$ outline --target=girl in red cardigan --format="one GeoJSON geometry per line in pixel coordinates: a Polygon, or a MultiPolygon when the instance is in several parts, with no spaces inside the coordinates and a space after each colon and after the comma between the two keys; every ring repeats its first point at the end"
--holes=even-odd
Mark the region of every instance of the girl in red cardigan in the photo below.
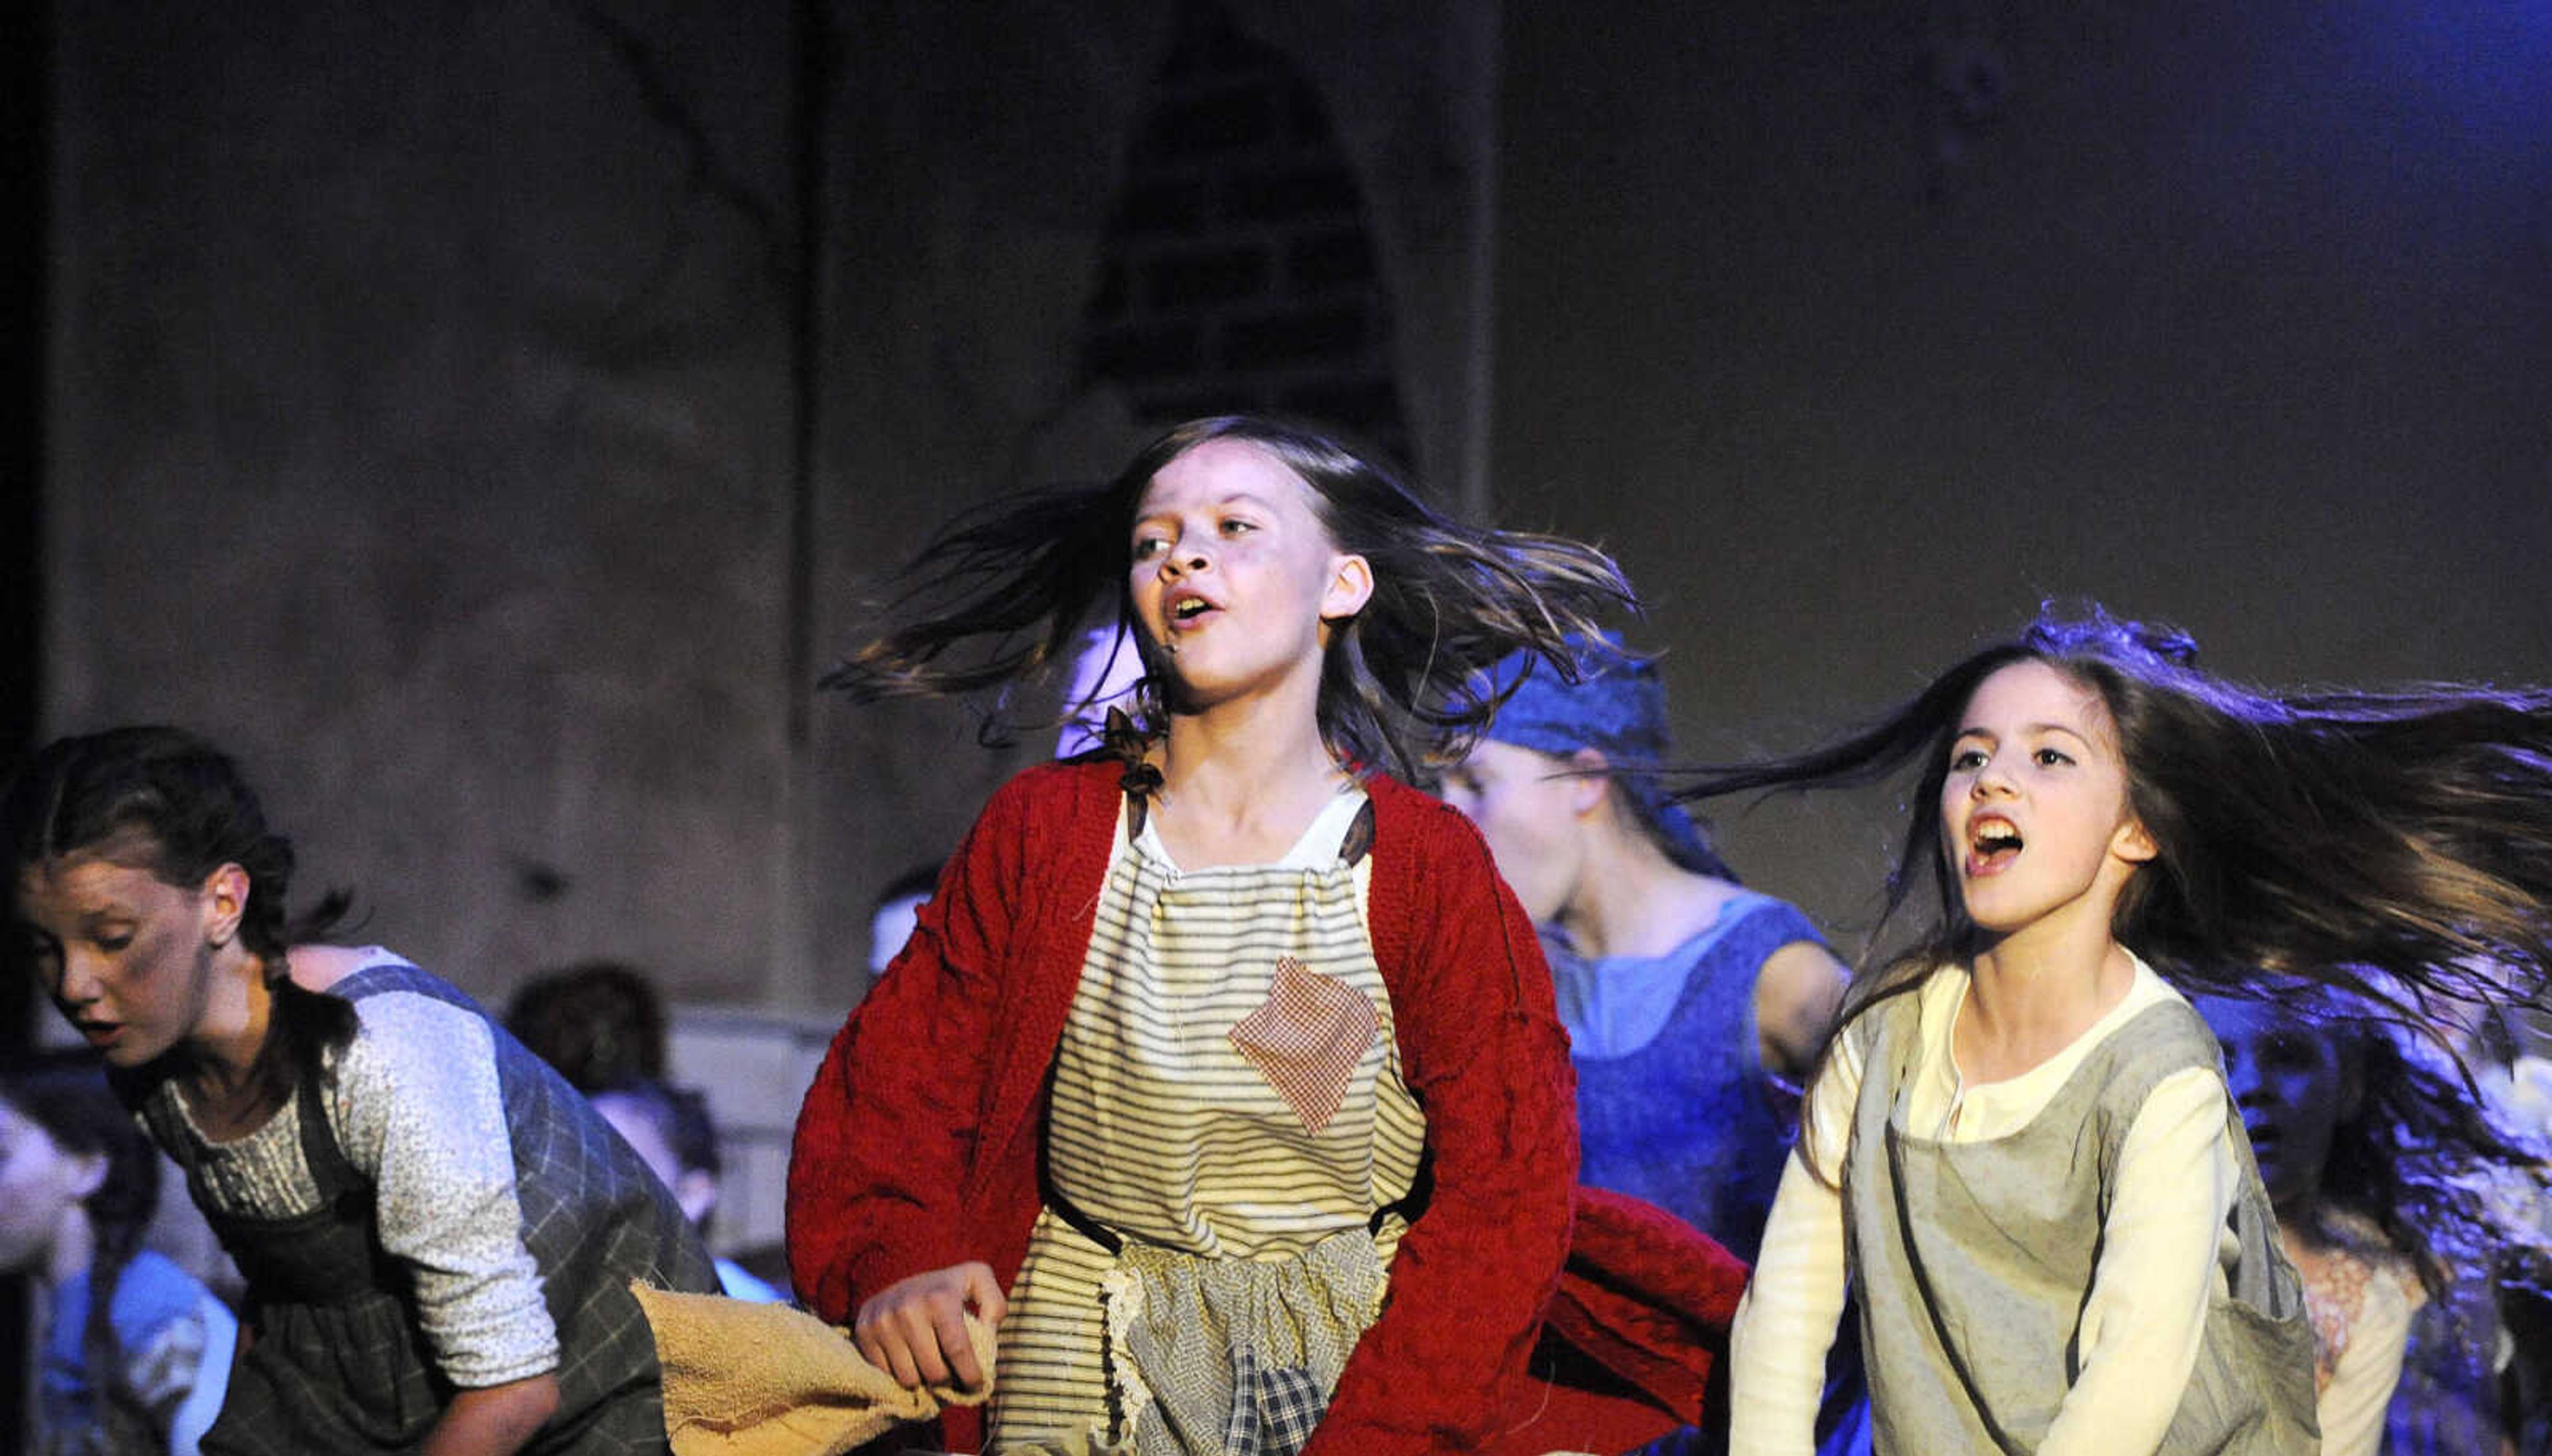
{"type": "Polygon", "coordinates": [[[1315,432],[1255,419],[1219,417],[1170,430],[1105,488],[1008,501],[943,533],[913,568],[928,613],[879,634],[827,679],[862,700],[1003,685],[1071,653],[1093,608],[1111,600],[1145,658],[1138,722],[1118,717],[1098,753],[1025,773],[999,792],[948,867],[907,945],[838,1035],[800,1113],[789,1190],[789,1247],[797,1286],[824,1318],[850,1321],[863,1354],[909,1386],[990,1379],[964,1328],[968,1313],[999,1332],[988,1438],[992,1450],[1255,1453],[1621,1448],[1675,1424],[1707,1364],[1612,1360],[1652,1398],[1596,1397],[1535,1353],[1571,1239],[1657,1252],[1682,1340],[1727,1318],[1743,1271],[1696,1234],[1617,1204],[1580,1208],[1568,1056],[1534,932],[1463,819],[1390,778],[1442,760],[1489,718],[1485,669],[1519,648],[1574,671],[1562,640],[1632,597],[1607,558],[1575,541],[1472,529],[1436,513],[1376,466],[1315,432]]]}

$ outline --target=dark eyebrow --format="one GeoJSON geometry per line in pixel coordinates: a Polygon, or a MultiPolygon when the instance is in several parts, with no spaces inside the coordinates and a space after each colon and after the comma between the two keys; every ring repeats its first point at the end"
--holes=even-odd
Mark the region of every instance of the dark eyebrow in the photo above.
{"type": "MultiPolygon", "coordinates": [[[[2020,736],[2053,732],[2062,733],[2086,744],[2093,741],[2084,731],[2065,724],[2050,722],[2034,722],[2021,726],[2020,736]]],[[[1954,741],[1962,740],[1971,737],[1992,738],[1996,736],[1991,730],[1980,726],[1970,726],[1960,729],[1954,741]]]]}
{"type": "MultiPolygon", "coordinates": [[[[1210,508],[1226,508],[1235,504],[1247,504],[1272,513],[1276,508],[1273,502],[1252,492],[1238,492],[1210,502],[1210,508]]],[[[1165,507],[1139,509],[1134,522],[1138,525],[1146,521],[1179,514],[1176,510],[1165,507]]]]}

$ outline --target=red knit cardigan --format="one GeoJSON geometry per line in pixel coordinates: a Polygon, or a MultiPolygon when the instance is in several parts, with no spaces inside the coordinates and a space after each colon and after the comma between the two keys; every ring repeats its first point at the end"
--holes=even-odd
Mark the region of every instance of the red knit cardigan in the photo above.
{"type": "MultiPolygon", "coordinates": [[[[1627,1285],[1673,1291],[1631,1318],[1630,1358],[1610,1362],[1652,1394],[1650,1400],[1548,1386],[1532,1357],[1579,1216],[1572,1075],[1545,966],[1531,926],[1468,821],[1437,801],[1378,775],[1365,784],[1376,814],[1368,925],[1396,1022],[1404,1075],[1423,1106],[1435,1165],[1433,1200],[1398,1245],[1384,1309],[1352,1353],[1307,1454],[1621,1448],[1694,1417],[1702,1378],[1743,1283],[1743,1266],[1687,1228],[1594,1195],[1616,1256],[1648,1268],[1601,1276],[1553,1318],[1600,1352],[1606,1344],[1604,1302],[1627,1285]]],[[[1116,762],[1096,759],[1031,768],[999,790],[952,860],[905,948],[838,1033],[809,1091],[797,1127],[787,1197],[788,1249],[798,1292],[826,1320],[844,1323],[861,1300],[908,1275],[983,1259],[1007,1289],[1020,1266],[1040,1201],[1036,1176],[1046,1081],[1077,987],[1123,800],[1116,762]]],[[[981,1439],[976,1411],[951,1411],[945,1434],[953,1450],[981,1439]]]]}

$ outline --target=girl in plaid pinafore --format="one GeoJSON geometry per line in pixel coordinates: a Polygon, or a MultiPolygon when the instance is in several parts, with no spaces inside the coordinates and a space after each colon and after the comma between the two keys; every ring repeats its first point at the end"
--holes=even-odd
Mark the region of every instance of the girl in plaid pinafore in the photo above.
{"type": "Polygon", "coordinates": [[[59,1009],[107,1056],[125,1098],[185,1173],[189,1190],[247,1278],[247,1328],[225,1405],[201,1449],[240,1456],[421,1451],[599,1453],[665,1449],[658,1367],[631,1281],[701,1293],[717,1289],[708,1258],[670,1196],[584,1099],[455,988],[389,953],[309,943],[343,906],[342,897],[289,924],[281,908],[292,857],[227,757],[178,730],[140,728],[62,740],[38,753],[0,805],[0,827],[14,858],[23,946],[59,1009]]]}

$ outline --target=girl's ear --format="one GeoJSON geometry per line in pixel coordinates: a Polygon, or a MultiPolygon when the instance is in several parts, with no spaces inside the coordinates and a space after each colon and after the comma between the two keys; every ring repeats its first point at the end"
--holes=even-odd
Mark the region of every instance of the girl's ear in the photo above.
{"type": "Polygon", "coordinates": [[[2135,864],[2146,864],[2158,857],[2159,847],[2140,820],[2130,816],[2119,827],[2113,836],[2110,849],[2119,859],[2135,864]]]}
{"type": "Polygon", "coordinates": [[[1570,769],[1581,772],[1568,780],[1569,803],[1573,811],[1582,815],[1607,798],[1611,793],[1612,780],[1605,772],[1609,767],[1609,762],[1601,751],[1591,748],[1580,748],[1570,755],[1568,762],[1570,769]]]}
{"type": "Polygon", "coordinates": [[[1332,576],[1321,599],[1320,614],[1324,622],[1353,617],[1372,596],[1374,583],[1371,569],[1366,559],[1359,555],[1342,555],[1334,559],[1332,576]]]}
{"type": "Polygon", "coordinates": [[[226,946],[235,938],[250,894],[251,881],[246,871],[237,863],[225,863],[207,877],[200,890],[205,915],[204,928],[207,943],[216,947],[226,946]]]}

